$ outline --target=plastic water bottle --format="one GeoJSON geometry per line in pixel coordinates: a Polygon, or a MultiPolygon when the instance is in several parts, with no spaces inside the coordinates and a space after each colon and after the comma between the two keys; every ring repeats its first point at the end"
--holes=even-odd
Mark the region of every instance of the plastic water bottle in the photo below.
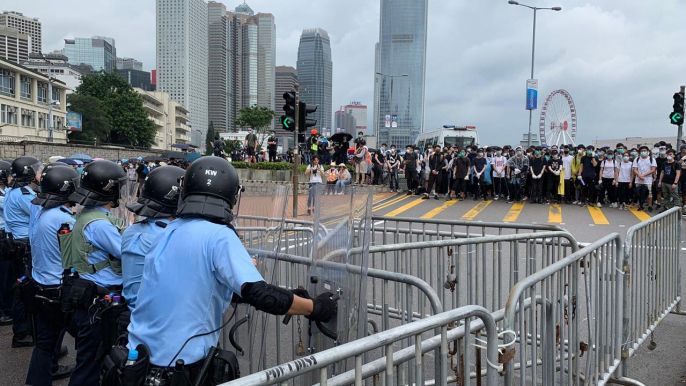
{"type": "Polygon", "coordinates": [[[131,366],[135,364],[138,358],[138,351],[136,350],[130,350],[128,355],[128,359],[125,364],[127,366],[131,366]]]}

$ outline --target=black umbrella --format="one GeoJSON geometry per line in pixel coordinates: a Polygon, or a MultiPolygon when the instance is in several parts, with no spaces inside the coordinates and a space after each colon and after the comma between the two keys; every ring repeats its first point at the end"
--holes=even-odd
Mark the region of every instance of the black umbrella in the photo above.
{"type": "Polygon", "coordinates": [[[172,159],[170,158],[178,159],[182,159],[186,156],[185,155],[183,152],[173,151],[164,151],[162,154],[162,158],[167,159],[172,159]]]}
{"type": "Polygon", "coordinates": [[[340,132],[340,133],[333,134],[330,138],[331,141],[341,143],[345,142],[349,142],[353,137],[353,135],[349,133],[340,132]]]}
{"type": "Polygon", "coordinates": [[[188,144],[174,144],[170,146],[173,148],[177,148],[183,150],[188,150],[194,148],[196,148],[196,146],[188,144]]]}

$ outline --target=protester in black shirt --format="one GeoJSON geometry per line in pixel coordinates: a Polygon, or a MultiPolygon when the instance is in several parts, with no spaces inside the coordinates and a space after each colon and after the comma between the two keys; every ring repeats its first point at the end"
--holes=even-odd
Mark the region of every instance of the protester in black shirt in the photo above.
{"type": "Polygon", "coordinates": [[[408,188],[407,196],[411,195],[417,188],[418,181],[417,180],[417,156],[414,152],[414,145],[407,145],[403,163],[404,165],[404,170],[408,188]]]}
{"type": "Polygon", "coordinates": [[[486,200],[487,191],[485,183],[485,173],[487,164],[487,160],[484,157],[483,149],[479,149],[476,157],[471,159],[472,165],[472,172],[474,184],[474,201],[476,201],[481,197],[486,200]]]}
{"type": "Polygon", "coordinates": [[[547,184],[546,187],[546,203],[553,202],[559,204],[561,203],[561,199],[559,195],[560,176],[562,165],[562,161],[559,157],[559,154],[557,150],[552,150],[550,159],[546,165],[547,184]]]}
{"type": "Polygon", "coordinates": [[[385,162],[386,146],[385,142],[380,148],[375,151],[372,161],[373,167],[373,171],[374,175],[373,182],[374,185],[379,185],[383,171],[385,162]]]}
{"type": "Polygon", "coordinates": [[[276,162],[277,154],[278,139],[275,134],[275,130],[271,130],[270,135],[267,140],[267,147],[269,159],[269,162],[276,162]]]}
{"type": "Polygon", "coordinates": [[[666,152],[666,159],[662,166],[662,170],[660,174],[660,180],[658,184],[658,188],[661,188],[662,196],[662,203],[663,207],[659,212],[663,212],[675,206],[681,206],[681,201],[679,196],[677,187],[681,178],[681,168],[676,161],[675,157],[676,153],[672,148],[666,152]]]}
{"type": "Polygon", "coordinates": [[[543,204],[542,188],[543,186],[543,177],[545,170],[546,163],[542,156],[540,148],[537,148],[534,152],[534,156],[529,160],[530,168],[529,168],[531,175],[531,204],[543,204]]]}
{"type": "Polygon", "coordinates": [[[440,145],[435,145],[433,153],[429,157],[428,163],[429,169],[428,183],[427,190],[424,195],[423,199],[429,199],[429,192],[433,193],[436,200],[439,199],[437,191],[440,187],[441,176],[443,167],[443,157],[440,145]]]}

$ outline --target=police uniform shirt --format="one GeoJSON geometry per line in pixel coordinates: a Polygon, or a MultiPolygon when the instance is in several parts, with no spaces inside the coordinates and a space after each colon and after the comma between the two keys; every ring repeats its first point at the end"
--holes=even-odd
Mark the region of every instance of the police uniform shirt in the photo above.
{"type": "Polygon", "coordinates": [[[35,198],[36,194],[28,185],[21,188],[11,189],[5,198],[4,216],[6,231],[13,234],[13,239],[23,239],[29,237],[29,222],[31,213],[32,201],[35,198]]]}
{"type": "MultiPolygon", "coordinates": [[[[240,293],[243,284],[263,280],[234,231],[226,226],[195,218],[181,218],[172,222],[164,229],[156,240],[152,250],[146,255],[142,282],[138,294],[136,307],[133,311],[129,328],[129,349],[143,343],[147,345],[151,353],[151,363],[158,366],[166,366],[189,337],[217,329],[221,324],[222,315],[229,306],[233,293],[240,293]]],[[[220,332],[190,340],[177,359],[183,359],[186,364],[192,364],[205,358],[211,346],[216,345],[220,332]]]]}
{"type": "MultiPolygon", "coordinates": [[[[36,230],[38,219],[43,208],[42,206],[38,205],[32,204],[30,211],[29,222],[29,239],[32,239],[36,233],[36,230]]],[[[32,255],[33,257],[33,252],[32,255]]]]}
{"type": "Polygon", "coordinates": [[[73,225],[75,220],[72,216],[72,211],[63,206],[47,209],[42,209],[38,214],[31,239],[31,247],[33,259],[33,277],[39,284],[46,285],[59,285],[63,272],[61,256],[57,235],[58,231],[63,223],[69,223],[73,225]]]}
{"type": "MultiPolygon", "coordinates": [[[[90,263],[93,264],[109,259],[110,255],[114,258],[121,259],[121,250],[122,238],[117,228],[107,220],[96,220],[87,225],[84,231],[85,240],[99,250],[92,253],[88,254],[87,258],[90,263]]],[[[122,276],[115,274],[110,267],[108,267],[94,274],[85,274],[81,275],[82,278],[93,282],[100,286],[108,287],[122,284],[122,276]]],[[[101,207],[85,207],[86,210],[93,209],[99,210],[111,214],[111,212],[101,207]]]]}
{"type": "Polygon", "coordinates": [[[4,229],[5,227],[4,210],[5,202],[5,198],[10,189],[11,188],[8,188],[4,189],[0,189],[0,229],[4,229]]]}
{"type": "Polygon", "coordinates": [[[167,219],[160,219],[151,219],[147,222],[140,222],[132,225],[125,230],[122,236],[122,250],[121,254],[123,281],[123,295],[126,300],[127,304],[132,311],[135,308],[136,300],[142,277],[145,258],[159,234],[165,227],[158,224],[168,224],[171,222],[167,219]]]}

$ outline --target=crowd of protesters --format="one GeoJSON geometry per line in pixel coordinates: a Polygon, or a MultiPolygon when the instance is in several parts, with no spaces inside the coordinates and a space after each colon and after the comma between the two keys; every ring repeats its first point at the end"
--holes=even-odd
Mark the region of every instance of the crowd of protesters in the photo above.
{"type": "MultiPolygon", "coordinates": [[[[405,176],[407,195],[421,195],[423,199],[467,200],[504,200],[511,204],[526,201],[535,204],[563,204],[590,207],[607,207],[628,210],[664,211],[675,206],[681,207],[686,198],[686,176],[682,178],[682,170],[686,170],[686,144],[677,150],[665,142],[656,143],[653,147],[644,146],[631,148],[619,142],[614,148],[577,145],[523,147],[513,146],[468,147],[464,148],[433,146],[421,149],[409,144],[403,150],[384,144],[373,150],[368,148],[362,135],[355,139],[351,157],[339,158],[339,154],[334,151],[334,165],[344,166],[349,163],[355,171],[350,182],[356,185],[387,185],[391,191],[400,192],[399,175],[405,176]]],[[[339,179],[335,169],[330,176],[322,175],[332,187],[326,193],[339,194],[345,186],[338,183],[339,179]]],[[[321,162],[321,154],[315,154],[309,163],[321,162]]]]}

